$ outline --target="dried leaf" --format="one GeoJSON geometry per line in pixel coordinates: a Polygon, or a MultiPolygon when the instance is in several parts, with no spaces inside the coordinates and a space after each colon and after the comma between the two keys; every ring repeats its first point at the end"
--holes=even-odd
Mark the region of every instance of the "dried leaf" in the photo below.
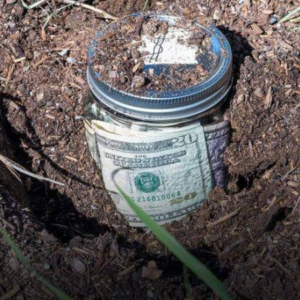
{"type": "Polygon", "coordinates": [[[244,95],[245,94],[240,94],[237,99],[236,104],[238,105],[243,102],[245,98],[244,95]]]}
{"type": "Polygon", "coordinates": [[[76,77],[75,78],[76,82],[80,84],[82,86],[84,86],[86,82],[85,81],[84,79],[78,76],[76,77]]]}
{"type": "Polygon", "coordinates": [[[213,17],[214,20],[219,20],[221,17],[221,11],[218,9],[217,8],[214,12],[213,17]]]}
{"type": "Polygon", "coordinates": [[[46,33],[44,27],[42,27],[41,32],[41,36],[43,41],[46,41],[47,40],[46,33]]]}
{"type": "Polygon", "coordinates": [[[133,67],[132,72],[135,73],[138,69],[140,67],[140,63],[137,64],[133,67]]]}
{"type": "Polygon", "coordinates": [[[251,7],[251,1],[249,0],[245,0],[244,3],[246,5],[249,7],[251,7]]]}
{"type": "Polygon", "coordinates": [[[158,269],[155,261],[150,261],[147,266],[142,268],[142,278],[147,278],[152,280],[156,280],[159,279],[163,272],[164,271],[162,271],[158,269]]]}
{"type": "Polygon", "coordinates": [[[256,23],[253,23],[251,26],[252,29],[254,34],[259,35],[260,35],[264,32],[263,31],[256,23]]]}
{"type": "Polygon", "coordinates": [[[255,89],[254,94],[255,96],[259,98],[263,98],[264,95],[261,88],[259,88],[259,87],[255,89]]]}
{"type": "Polygon", "coordinates": [[[272,86],[270,86],[267,93],[265,100],[264,99],[265,108],[268,109],[271,107],[272,101],[273,100],[272,93],[272,86]]]}

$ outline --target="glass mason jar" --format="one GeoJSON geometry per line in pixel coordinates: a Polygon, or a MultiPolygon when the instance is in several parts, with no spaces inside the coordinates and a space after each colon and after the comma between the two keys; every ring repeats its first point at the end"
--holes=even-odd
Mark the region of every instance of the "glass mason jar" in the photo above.
{"type": "MultiPolygon", "coordinates": [[[[160,50],[153,60],[144,61],[144,69],[147,73],[151,68],[155,73],[167,72],[170,66],[180,66],[182,72],[199,65],[208,71],[208,76],[196,84],[186,88],[161,91],[147,91],[144,96],[116,89],[101,79],[101,75],[94,70],[92,65],[95,45],[102,32],[97,35],[89,50],[89,63],[87,71],[87,78],[91,92],[85,110],[85,119],[86,135],[91,154],[101,170],[106,188],[120,213],[128,220],[130,227],[144,227],[144,225],[130,208],[118,191],[115,184],[121,187],[125,193],[154,219],[161,224],[177,220],[199,207],[203,201],[207,200],[209,193],[215,185],[224,186],[226,177],[226,171],[223,159],[224,152],[229,140],[229,122],[223,118],[222,106],[230,90],[232,79],[232,54],[230,46],[224,35],[213,25],[206,27],[196,23],[200,30],[209,35],[211,44],[206,51],[202,51],[190,60],[188,50],[173,43],[177,33],[172,32],[160,45],[160,50]],[[210,61],[213,53],[214,61],[210,61]]],[[[147,18],[153,18],[174,25],[180,18],[163,15],[148,15],[147,18]]],[[[153,44],[145,45],[157,51],[155,40],[153,44]]],[[[180,34],[188,35],[189,33],[181,30],[180,34]]]]}

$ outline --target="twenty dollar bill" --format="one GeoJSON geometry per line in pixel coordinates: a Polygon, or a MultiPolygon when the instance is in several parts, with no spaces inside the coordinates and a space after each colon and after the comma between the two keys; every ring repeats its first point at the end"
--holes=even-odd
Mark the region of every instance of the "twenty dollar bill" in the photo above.
{"type": "Polygon", "coordinates": [[[116,189],[115,183],[119,185],[131,198],[135,202],[155,220],[161,224],[180,219],[200,206],[202,202],[208,198],[208,194],[215,183],[221,184],[224,179],[223,154],[228,141],[228,125],[223,122],[216,125],[204,128],[197,122],[184,127],[179,127],[166,128],[159,131],[155,130],[144,131],[119,125],[103,120],[91,120],[85,122],[87,139],[92,156],[101,169],[105,185],[119,212],[123,214],[131,226],[138,227],[145,226],[134,213],[116,189]]]}

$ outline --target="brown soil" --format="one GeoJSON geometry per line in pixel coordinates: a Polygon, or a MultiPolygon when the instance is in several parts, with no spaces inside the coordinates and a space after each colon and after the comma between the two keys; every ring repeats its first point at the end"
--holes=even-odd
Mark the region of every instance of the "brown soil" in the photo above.
{"type": "MultiPolygon", "coordinates": [[[[0,226],[5,226],[35,268],[53,284],[63,289],[76,299],[185,299],[186,293],[182,276],[182,265],[147,231],[130,229],[115,209],[104,189],[100,174],[89,155],[80,116],[83,110],[86,87],[85,73],[87,60],[87,48],[95,33],[107,23],[91,11],[74,7],[63,10],[49,22],[44,33],[41,29],[45,22],[45,12],[52,12],[45,2],[43,11],[38,8],[26,11],[18,1],[0,1],[0,73],[1,95],[0,153],[14,160],[32,172],[65,183],[65,188],[32,179],[22,175],[23,186],[16,183],[4,166],[0,163],[0,226]],[[157,280],[151,280],[154,265],[162,272],[157,280]]],[[[165,227],[221,279],[236,299],[299,299],[300,291],[299,239],[300,197],[300,117],[300,76],[300,49],[299,34],[293,32],[295,24],[288,22],[281,25],[272,23],[300,4],[296,1],[248,1],[207,1],[187,0],[167,1],[150,1],[152,10],[173,9],[173,13],[182,13],[187,17],[213,21],[226,34],[233,48],[235,81],[226,112],[232,124],[232,139],[226,154],[226,161],[231,177],[226,191],[216,187],[208,201],[196,213],[165,227]]],[[[54,299],[52,295],[24,269],[1,236],[0,241],[0,298],[15,287],[21,288],[11,299],[54,299]]],[[[119,1],[107,0],[93,3],[97,7],[119,16],[142,9],[144,1],[119,1]]],[[[215,299],[213,293],[200,281],[191,275],[194,299],[215,299]]]]}
{"type": "Polygon", "coordinates": [[[172,91],[186,88],[198,84],[206,78],[209,74],[209,70],[213,70],[214,58],[214,54],[211,49],[210,35],[191,22],[187,22],[185,19],[178,21],[176,25],[171,25],[167,22],[142,14],[138,17],[133,16],[125,17],[109,25],[103,30],[93,46],[93,55],[90,62],[94,72],[99,75],[99,80],[117,89],[135,94],[144,94],[149,91],[153,92],[172,91]],[[192,46],[197,49],[196,58],[198,61],[201,53],[209,53],[211,62],[205,67],[198,63],[194,68],[187,65],[180,65],[175,63],[170,65],[166,64],[160,65],[159,71],[154,68],[146,68],[145,60],[150,59],[155,65],[160,53],[155,47],[153,53],[140,50],[145,47],[145,37],[154,44],[159,45],[159,43],[168,37],[175,39],[171,32],[183,30],[191,36],[184,41],[182,37],[177,37],[177,43],[188,46],[192,46]]]}

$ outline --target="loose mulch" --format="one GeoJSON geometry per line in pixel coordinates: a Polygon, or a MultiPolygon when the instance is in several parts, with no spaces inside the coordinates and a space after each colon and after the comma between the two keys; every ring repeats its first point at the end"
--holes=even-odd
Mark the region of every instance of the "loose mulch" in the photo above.
{"type": "Polygon", "coordinates": [[[148,15],[124,17],[104,28],[99,36],[93,42],[93,55],[90,59],[90,65],[94,72],[99,75],[98,79],[102,82],[106,83],[120,91],[130,92],[132,94],[140,94],[144,95],[149,91],[153,92],[172,91],[190,87],[198,84],[206,78],[210,73],[209,69],[214,71],[215,60],[215,56],[211,48],[210,35],[202,29],[192,22],[188,22],[184,19],[180,20],[173,26],[166,21],[162,21],[154,18],[148,12],[148,15]],[[157,64],[152,53],[143,50],[146,46],[146,38],[148,42],[157,43],[160,39],[162,35],[168,36],[179,44],[189,47],[193,47],[196,52],[196,60],[199,62],[201,53],[206,53],[210,56],[209,63],[207,63],[206,69],[199,63],[194,67],[182,66],[175,63],[168,66],[164,64],[155,70],[153,64],[157,64]],[[185,36],[175,36],[173,32],[184,30],[185,36]],[[146,60],[151,61],[152,66],[146,67],[146,60]]]}
{"type": "MultiPolygon", "coordinates": [[[[86,70],[88,45],[98,31],[109,23],[96,13],[79,7],[70,7],[60,10],[43,29],[47,16],[61,6],[58,1],[51,1],[51,7],[46,2],[39,8],[27,10],[14,0],[0,0],[0,31],[0,154],[10,158],[32,172],[65,183],[65,188],[21,175],[22,184],[0,163],[0,225],[5,226],[31,264],[54,285],[61,288],[76,299],[186,299],[186,291],[183,283],[182,266],[156,239],[149,231],[129,228],[110,200],[103,186],[100,173],[89,155],[81,117],[87,93],[86,70]]],[[[293,22],[277,23],[287,12],[300,5],[300,1],[234,1],[163,0],[150,2],[151,10],[166,11],[215,23],[231,42],[234,55],[234,83],[225,111],[232,125],[232,138],[226,153],[226,162],[230,176],[227,189],[214,188],[208,201],[196,213],[165,227],[222,280],[236,299],[300,299],[299,235],[300,205],[300,75],[300,39],[293,22]]],[[[0,297],[14,290],[10,299],[54,299],[53,295],[26,271],[2,237],[0,241],[0,297]]],[[[107,0],[93,2],[93,6],[118,16],[142,10],[144,1],[107,0]]],[[[215,299],[214,293],[190,273],[194,299],[215,299]]]]}

